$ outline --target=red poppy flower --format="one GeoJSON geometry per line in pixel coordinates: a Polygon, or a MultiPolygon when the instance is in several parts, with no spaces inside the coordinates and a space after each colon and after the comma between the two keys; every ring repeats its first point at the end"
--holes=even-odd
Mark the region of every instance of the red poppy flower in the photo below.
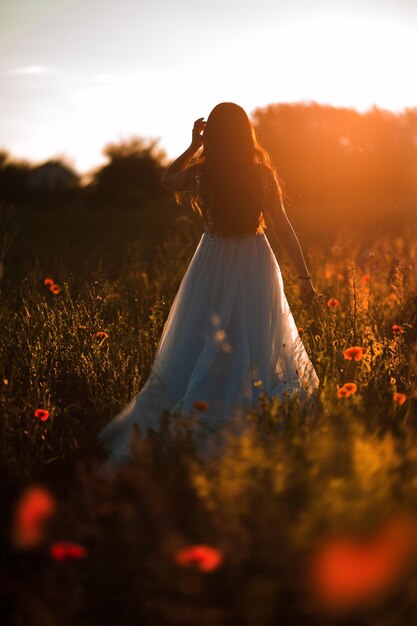
{"type": "Polygon", "coordinates": [[[47,285],[52,285],[54,284],[54,280],[52,278],[48,277],[44,279],[44,284],[47,285]]]}
{"type": "Polygon", "coordinates": [[[16,506],[13,518],[11,533],[11,539],[14,546],[20,549],[29,549],[34,547],[40,543],[44,536],[46,521],[54,514],[56,507],[54,498],[50,491],[41,485],[32,485],[26,489],[19,499],[16,506]]]}
{"type": "Polygon", "coordinates": [[[87,554],[87,550],[82,546],[78,544],[70,542],[54,542],[50,547],[49,551],[52,558],[57,561],[64,561],[72,559],[80,559],[85,558],[87,554]]]}
{"type": "Polygon", "coordinates": [[[208,410],[208,403],[204,401],[198,400],[193,403],[193,408],[197,410],[198,411],[204,411],[208,410]]]}
{"type": "Polygon", "coordinates": [[[35,417],[39,418],[41,422],[42,421],[46,421],[49,417],[49,413],[47,410],[43,409],[36,409],[34,413],[35,417]]]}
{"type": "Polygon", "coordinates": [[[400,325],[395,324],[393,325],[392,326],[392,330],[393,334],[402,333],[406,332],[405,331],[404,328],[400,325]]]}
{"type": "Polygon", "coordinates": [[[366,274],[366,273],[362,275],[361,280],[363,284],[366,284],[370,277],[370,274],[366,274]]]}
{"type": "Polygon", "coordinates": [[[179,565],[184,566],[194,565],[200,572],[209,572],[215,570],[220,565],[223,560],[223,556],[221,551],[206,545],[196,545],[180,549],[176,554],[176,561],[179,565]]]}
{"type": "Polygon", "coordinates": [[[325,607],[333,609],[344,609],[362,604],[384,596],[396,583],[400,575],[404,573],[409,562],[413,559],[416,546],[416,521],[406,515],[397,514],[386,521],[378,532],[368,540],[360,540],[346,535],[332,538],[324,542],[316,551],[309,565],[308,575],[312,590],[317,600],[325,607]]]}
{"type": "Polygon", "coordinates": [[[399,301],[398,295],[393,292],[391,293],[390,293],[386,300],[387,303],[390,304],[394,303],[399,301]]]}
{"type": "Polygon", "coordinates": [[[300,334],[300,335],[304,332],[302,327],[298,327],[297,329],[299,334],[300,334]]]}
{"type": "Polygon", "coordinates": [[[344,352],[344,358],[348,360],[352,360],[359,361],[362,357],[365,351],[365,349],[366,348],[354,346],[356,347],[351,347],[346,349],[344,352]]]}
{"type": "Polygon", "coordinates": [[[56,295],[57,294],[61,291],[61,287],[59,285],[54,283],[50,287],[50,291],[56,295]]]}
{"type": "Polygon", "coordinates": [[[393,401],[399,405],[400,405],[404,404],[407,398],[407,397],[405,394],[397,392],[396,391],[393,395],[393,401]]]}
{"type": "Polygon", "coordinates": [[[338,389],[337,393],[338,397],[348,397],[354,393],[355,393],[357,389],[357,385],[354,383],[345,383],[342,387],[338,389]]]}
{"type": "Polygon", "coordinates": [[[327,303],[327,306],[331,307],[329,308],[334,308],[338,307],[340,303],[339,302],[338,300],[334,298],[330,298],[327,303]]]}
{"type": "Polygon", "coordinates": [[[351,395],[348,390],[347,390],[343,387],[342,387],[337,390],[337,396],[340,397],[348,397],[351,395]]]}

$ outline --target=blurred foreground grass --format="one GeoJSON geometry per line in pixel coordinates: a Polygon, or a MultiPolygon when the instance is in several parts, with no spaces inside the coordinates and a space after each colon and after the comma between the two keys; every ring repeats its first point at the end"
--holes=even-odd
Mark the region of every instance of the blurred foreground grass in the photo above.
{"type": "Polygon", "coordinates": [[[414,237],[380,237],[367,244],[351,232],[341,231],[326,249],[311,245],[306,253],[316,288],[323,294],[322,307],[304,309],[298,299],[294,273],[277,249],[288,301],[322,385],[314,411],[297,402],[261,397],[258,408],[248,414],[245,434],[232,433],[210,456],[198,455],[185,420],[166,415],[159,433],[135,442],[135,461],[107,484],[95,481],[92,475],[103,455],[96,442],[97,431],[139,391],[148,376],[163,323],[200,236],[193,223],[181,218],[151,252],[147,241],[128,242],[110,270],[100,259],[100,251],[92,246],[89,256],[90,268],[82,278],[62,262],[57,273],[40,261],[16,279],[6,257],[1,304],[0,348],[1,456],[3,500],[7,510],[3,525],[7,546],[2,574],[11,620],[17,624],[188,624],[192,625],[359,624],[416,624],[417,557],[417,392],[417,244],[414,237]],[[183,547],[204,546],[188,563],[177,556],[183,547]],[[359,361],[344,358],[349,347],[365,348],[359,361]],[[24,500],[35,483],[43,486],[32,499],[24,500]],[[49,277],[58,285],[55,295],[43,281],[49,277]],[[351,395],[340,392],[346,382],[357,388],[351,395]],[[179,426],[171,432],[167,425],[172,419],[179,426]]]}

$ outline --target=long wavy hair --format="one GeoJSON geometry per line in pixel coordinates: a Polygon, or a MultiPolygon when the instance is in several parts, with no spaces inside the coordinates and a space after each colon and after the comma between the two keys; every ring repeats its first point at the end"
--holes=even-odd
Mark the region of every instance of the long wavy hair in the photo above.
{"type": "MultiPolygon", "coordinates": [[[[203,150],[200,156],[193,161],[192,166],[201,168],[201,187],[192,193],[191,202],[193,210],[203,217],[208,208],[215,228],[225,233],[236,234],[245,234],[251,232],[263,232],[266,226],[262,209],[262,197],[265,174],[270,175],[272,183],[279,195],[282,205],[285,194],[282,189],[282,181],[272,165],[269,153],[262,147],[257,138],[255,130],[248,116],[242,107],[232,102],[222,102],[214,107],[208,117],[202,137],[203,143],[203,150]]],[[[176,192],[176,201],[180,203],[181,193],[176,192]]]]}

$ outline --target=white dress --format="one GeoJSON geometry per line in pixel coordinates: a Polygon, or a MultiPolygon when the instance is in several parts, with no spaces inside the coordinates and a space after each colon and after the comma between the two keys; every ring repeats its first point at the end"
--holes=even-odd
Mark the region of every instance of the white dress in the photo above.
{"type": "MultiPolygon", "coordinates": [[[[256,407],[260,391],[265,392],[269,397],[295,393],[305,397],[315,395],[319,380],[300,337],[285,295],[281,271],[265,233],[250,234],[244,237],[224,236],[212,233],[206,217],[205,228],[174,299],[157,347],[150,376],[137,394],[98,434],[99,440],[109,456],[99,469],[98,476],[104,476],[131,458],[130,445],[134,423],[138,424],[141,436],[146,436],[149,427],[157,429],[162,413],[166,410],[188,415],[192,412],[208,435],[221,432],[231,419],[245,415],[247,410],[256,407]],[[208,409],[203,411],[192,409],[195,401],[207,402],[208,409]]],[[[264,198],[269,191],[265,187],[264,198]]]]}

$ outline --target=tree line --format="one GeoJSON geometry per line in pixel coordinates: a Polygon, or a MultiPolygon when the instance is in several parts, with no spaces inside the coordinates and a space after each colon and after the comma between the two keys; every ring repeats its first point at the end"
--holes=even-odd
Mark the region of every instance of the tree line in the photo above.
{"type": "Polygon", "coordinates": [[[0,200],[5,200],[20,205],[58,206],[63,203],[74,202],[97,207],[138,206],[143,201],[165,197],[171,195],[161,184],[161,177],[166,165],[166,152],[157,146],[158,140],[153,139],[149,141],[135,136],[119,143],[109,143],[103,148],[103,153],[107,158],[108,162],[90,173],[88,182],[83,182],[83,177],[62,159],[52,159],[40,165],[35,166],[27,161],[16,161],[6,150],[0,151],[0,200]]]}
{"type": "MultiPolygon", "coordinates": [[[[396,220],[415,215],[417,195],[417,107],[394,113],[374,107],[363,114],[351,109],[313,103],[273,104],[254,110],[251,115],[258,138],[271,155],[273,163],[283,183],[287,203],[300,217],[308,211],[310,215],[333,223],[342,220],[367,222],[367,218],[396,220]]],[[[94,170],[88,183],[83,185],[80,175],[73,171],[66,184],[47,186],[32,164],[15,161],[6,151],[0,152],[0,198],[19,203],[56,203],[63,199],[80,202],[93,206],[139,206],[149,198],[156,199],[169,196],[170,192],[163,188],[160,181],[162,173],[167,164],[165,151],[158,146],[158,140],[146,141],[140,137],[133,137],[118,144],[107,144],[103,150],[108,162],[94,170]]]]}
{"type": "Polygon", "coordinates": [[[288,202],[300,216],[308,211],[330,225],[345,220],[351,224],[362,221],[364,225],[376,224],[381,220],[395,224],[402,219],[415,219],[417,206],[417,107],[394,113],[374,107],[362,114],[353,109],[333,107],[312,103],[308,104],[278,104],[254,110],[254,124],[261,142],[270,153],[277,170],[283,180],[288,202]]]}

